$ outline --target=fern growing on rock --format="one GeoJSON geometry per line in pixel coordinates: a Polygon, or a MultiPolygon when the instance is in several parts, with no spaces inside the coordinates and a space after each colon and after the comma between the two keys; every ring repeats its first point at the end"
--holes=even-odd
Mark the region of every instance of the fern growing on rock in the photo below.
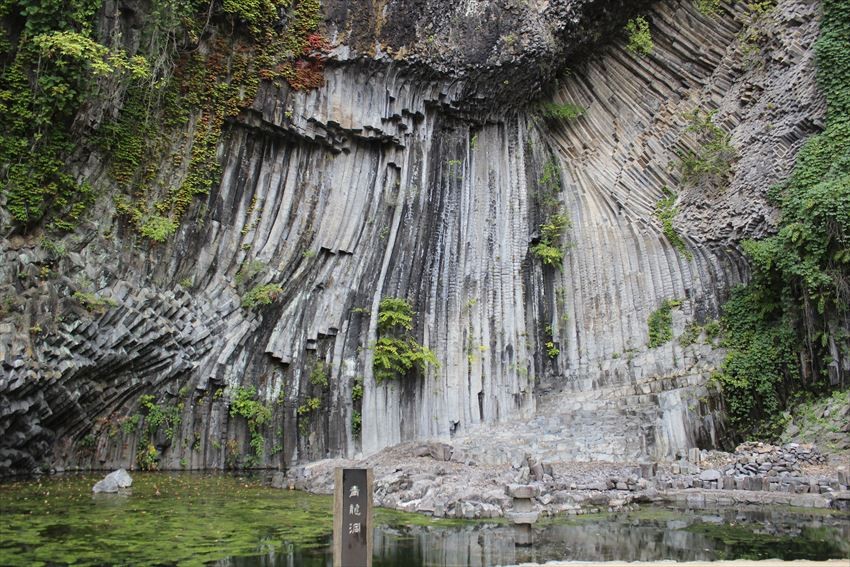
{"type": "Polygon", "coordinates": [[[409,333],[413,327],[413,312],[411,304],[405,298],[390,298],[382,299],[379,307],[378,322],[380,335],[373,348],[373,369],[377,382],[403,377],[415,370],[423,371],[429,366],[438,366],[438,361],[434,352],[417,342],[409,333]]]}

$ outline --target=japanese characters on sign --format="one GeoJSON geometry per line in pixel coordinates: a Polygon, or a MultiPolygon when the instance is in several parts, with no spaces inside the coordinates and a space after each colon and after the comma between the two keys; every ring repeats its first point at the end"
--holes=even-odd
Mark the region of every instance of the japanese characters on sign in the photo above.
{"type": "Polygon", "coordinates": [[[371,498],[370,471],[366,469],[339,469],[336,476],[337,482],[335,489],[335,514],[341,517],[335,517],[334,550],[334,564],[349,567],[368,567],[371,563],[371,538],[370,513],[371,498]]]}

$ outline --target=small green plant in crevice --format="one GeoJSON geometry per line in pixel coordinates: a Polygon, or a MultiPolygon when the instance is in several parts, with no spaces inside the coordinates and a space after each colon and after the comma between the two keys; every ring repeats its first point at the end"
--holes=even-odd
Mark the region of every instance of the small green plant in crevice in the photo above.
{"type": "Polygon", "coordinates": [[[544,118],[548,120],[572,120],[585,115],[586,109],[579,105],[571,103],[552,103],[543,104],[541,108],[541,113],[544,118]]]}
{"type": "Polygon", "coordinates": [[[373,348],[373,368],[376,380],[380,381],[403,377],[415,370],[423,371],[429,366],[438,366],[436,355],[428,348],[420,344],[409,334],[413,327],[414,312],[409,301],[402,298],[389,297],[381,300],[378,315],[378,323],[379,337],[373,348]]]}
{"type": "Polygon", "coordinates": [[[320,398],[316,397],[312,397],[307,399],[304,403],[299,406],[296,411],[299,416],[306,416],[320,409],[321,407],[321,402],[320,398]]]}
{"type": "MultiPolygon", "coordinates": [[[[181,415],[184,405],[181,401],[174,405],[161,405],[157,403],[155,396],[147,394],[139,397],[139,406],[142,413],[131,418],[126,423],[130,423],[134,429],[138,427],[138,422],[144,419],[144,426],[138,439],[136,458],[137,466],[142,470],[148,471],[157,470],[160,454],[154,442],[159,431],[163,427],[166,438],[173,441],[181,421],[181,415]]],[[[126,433],[131,426],[127,426],[126,433]]]]}
{"type": "Polygon", "coordinates": [[[321,361],[317,361],[313,367],[309,376],[309,382],[313,385],[324,389],[328,387],[329,383],[325,362],[321,361]]]}
{"type": "Polygon", "coordinates": [[[707,15],[713,15],[718,12],[723,0],[695,0],[695,4],[697,8],[702,14],[707,15]]]}
{"type": "Polygon", "coordinates": [[[546,342],[545,347],[546,345],[547,356],[552,359],[558,358],[560,352],[559,348],[555,345],[554,341],[551,340],[546,342]]]}
{"type": "Polygon", "coordinates": [[[255,286],[244,295],[241,302],[242,307],[249,309],[253,309],[258,307],[272,304],[280,295],[284,289],[278,284],[272,283],[255,286]]]}
{"type": "Polygon", "coordinates": [[[136,459],[136,463],[139,469],[143,471],[154,471],[158,469],[160,456],[156,446],[152,443],[148,441],[142,443],[140,442],[137,450],[136,459]]]}
{"type": "Polygon", "coordinates": [[[537,186],[534,196],[536,204],[540,209],[552,212],[556,212],[560,205],[557,195],[561,192],[562,186],[560,169],[557,159],[553,157],[548,160],[544,164],[541,176],[537,180],[537,186]]]}
{"type": "Polygon", "coordinates": [[[697,322],[690,322],[685,328],[678,340],[679,344],[683,347],[691,346],[697,342],[702,332],[702,328],[697,322]]]}
{"type": "Polygon", "coordinates": [[[769,15],[776,5],[776,0],[765,0],[754,2],[747,2],[747,10],[743,16],[743,25],[737,37],[744,57],[744,62],[749,68],[761,62],[758,58],[762,48],[766,43],[769,37],[768,32],[769,15]]]}
{"type": "Polygon", "coordinates": [[[258,275],[264,271],[267,267],[267,263],[260,260],[256,259],[243,263],[240,267],[234,278],[234,282],[237,286],[241,286],[253,280],[258,275]]]}
{"type": "Polygon", "coordinates": [[[532,254],[539,259],[545,265],[556,267],[561,267],[563,263],[564,253],[563,237],[565,230],[571,226],[569,218],[560,210],[552,215],[540,226],[540,241],[535,245],[531,249],[532,254]]]}
{"type": "Polygon", "coordinates": [[[145,426],[144,433],[148,440],[152,440],[162,426],[165,435],[169,440],[173,440],[181,421],[181,414],[184,407],[183,401],[173,405],[161,405],[156,403],[156,398],[152,395],[144,395],[139,398],[140,406],[144,414],[144,420],[145,426]]]}
{"type": "Polygon", "coordinates": [[[639,16],[628,21],[625,27],[625,31],[628,37],[627,50],[633,54],[645,56],[650,54],[654,47],[651,33],[648,21],[643,16],[639,16]]]}
{"type": "Polygon", "coordinates": [[[173,219],[156,214],[152,214],[139,221],[137,227],[141,235],[146,237],[155,242],[162,243],[168,240],[178,229],[178,223],[173,219]]]}
{"type": "Polygon", "coordinates": [[[564,233],[571,225],[570,221],[558,199],[558,195],[562,189],[560,169],[557,160],[553,157],[544,164],[541,177],[537,181],[537,188],[535,194],[535,201],[546,220],[540,225],[538,242],[532,246],[530,250],[533,256],[539,259],[546,266],[561,267],[566,247],[563,241],[564,233]]]}
{"type": "Polygon", "coordinates": [[[651,313],[648,319],[649,343],[649,348],[654,348],[672,340],[673,336],[672,325],[672,310],[681,306],[681,301],[668,299],[663,301],[660,307],[651,313]]]}
{"type": "Polygon", "coordinates": [[[234,392],[230,405],[230,415],[234,417],[238,416],[246,419],[251,438],[249,443],[255,453],[246,457],[245,464],[249,467],[259,464],[265,452],[265,439],[263,433],[263,427],[271,418],[271,409],[257,399],[257,389],[253,387],[238,387],[234,392]]]}
{"type": "Polygon", "coordinates": [[[118,302],[111,298],[102,298],[96,294],[92,293],[77,291],[71,296],[76,300],[88,311],[92,313],[103,313],[110,307],[114,307],[118,306],[118,302]]]}
{"type": "Polygon", "coordinates": [[[142,414],[135,414],[131,416],[127,416],[123,421],[121,425],[122,430],[125,435],[130,435],[134,433],[137,429],[140,423],[142,418],[142,414]]]}
{"type": "Polygon", "coordinates": [[[356,377],[354,383],[352,387],[352,400],[355,402],[362,400],[364,392],[363,379],[362,377],[356,377]]]}
{"type": "Polygon", "coordinates": [[[694,111],[685,115],[688,121],[687,132],[693,133],[699,146],[696,152],[688,151],[681,155],[681,169],[684,183],[694,185],[707,181],[712,181],[718,183],[724,181],[730,172],[732,162],[736,156],[735,148],[731,144],[731,135],[714,123],[714,117],[717,111],[704,112],[696,108],[694,111]]]}
{"type": "Polygon", "coordinates": [[[361,431],[362,423],[362,417],[360,411],[353,411],[351,421],[352,432],[356,434],[361,431]]]}
{"type": "Polygon", "coordinates": [[[311,416],[321,408],[321,399],[317,397],[310,397],[296,409],[296,411],[298,418],[298,426],[299,432],[302,436],[306,436],[309,430],[311,416]]]}
{"type": "Polygon", "coordinates": [[[77,443],[77,447],[80,449],[89,451],[94,449],[96,442],[96,436],[92,433],[88,433],[77,443]]]}
{"type": "Polygon", "coordinates": [[[693,259],[693,254],[687,247],[685,243],[673,225],[673,221],[678,211],[675,205],[677,195],[666,187],[663,190],[665,197],[658,201],[653,215],[662,223],[662,230],[665,236],[671,244],[689,260],[693,259]]]}

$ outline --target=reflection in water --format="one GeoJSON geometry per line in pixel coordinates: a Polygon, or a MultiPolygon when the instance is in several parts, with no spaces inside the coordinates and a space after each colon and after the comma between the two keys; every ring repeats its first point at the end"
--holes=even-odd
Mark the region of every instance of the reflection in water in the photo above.
{"type": "MultiPolygon", "coordinates": [[[[92,496],[91,485],[100,478],[84,475],[53,477],[31,481],[0,483],[0,565],[210,565],[233,567],[322,567],[331,564],[332,498],[271,489],[259,478],[213,474],[135,474],[132,494],[92,496]]],[[[422,516],[380,510],[375,513],[375,567],[458,566],[480,566],[556,560],[707,560],[741,558],[821,559],[850,557],[850,514],[762,510],[684,511],[644,508],[634,512],[593,517],[585,516],[540,522],[533,527],[534,546],[516,546],[518,533],[514,527],[496,522],[433,521],[422,516]]]]}
{"type": "MultiPolygon", "coordinates": [[[[497,524],[480,524],[444,527],[426,526],[381,525],[375,529],[374,552],[374,567],[439,566],[461,566],[478,567],[558,560],[592,561],[611,560],[638,561],[667,560],[690,561],[733,559],[803,559],[820,560],[850,557],[850,517],[787,512],[772,510],[677,511],[661,509],[643,509],[638,512],[547,522],[534,528],[534,546],[517,546],[515,527],[497,524]]],[[[326,548],[306,555],[293,549],[286,553],[276,551],[263,556],[227,559],[213,564],[222,567],[266,567],[331,565],[330,550],[326,548]]]]}

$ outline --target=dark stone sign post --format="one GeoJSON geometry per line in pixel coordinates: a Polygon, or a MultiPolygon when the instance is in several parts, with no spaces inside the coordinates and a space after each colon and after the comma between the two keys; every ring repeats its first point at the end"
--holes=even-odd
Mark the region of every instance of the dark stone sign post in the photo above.
{"type": "Polygon", "coordinates": [[[335,474],[334,524],[333,545],[335,567],[372,567],[372,513],[373,473],[372,469],[348,469],[336,468],[335,474]]]}

